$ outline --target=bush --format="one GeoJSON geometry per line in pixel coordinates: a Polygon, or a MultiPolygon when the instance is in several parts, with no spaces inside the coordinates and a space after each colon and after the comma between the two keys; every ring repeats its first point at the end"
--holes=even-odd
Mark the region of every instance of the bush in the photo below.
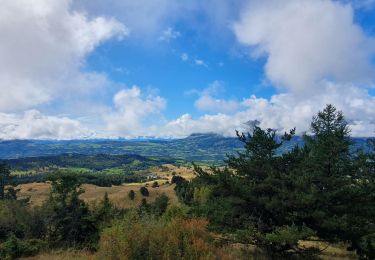
{"type": "Polygon", "coordinates": [[[169,221],[176,218],[181,219],[187,219],[189,215],[189,207],[183,204],[179,205],[173,205],[167,208],[167,209],[163,217],[164,218],[169,221]]]}
{"type": "Polygon", "coordinates": [[[159,195],[152,204],[152,211],[154,215],[159,216],[163,215],[168,207],[169,199],[164,192],[163,194],[159,195]]]}
{"type": "Polygon", "coordinates": [[[153,181],[152,188],[156,188],[160,186],[159,185],[157,181],[155,181],[154,183],[153,181]]]}
{"type": "Polygon", "coordinates": [[[45,242],[36,239],[26,240],[19,240],[12,232],[9,237],[4,243],[0,244],[0,259],[14,259],[19,257],[32,256],[37,254],[42,248],[46,246],[45,242]]]}
{"type": "Polygon", "coordinates": [[[23,238],[31,233],[30,228],[33,228],[33,225],[30,224],[33,219],[30,213],[22,203],[18,201],[8,200],[4,200],[0,202],[0,241],[6,239],[10,233],[14,233],[18,237],[23,238]]]}
{"type": "Polygon", "coordinates": [[[134,200],[135,198],[135,194],[134,190],[130,190],[128,194],[128,196],[130,200],[134,200]]]}
{"type": "Polygon", "coordinates": [[[147,188],[145,187],[141,187],[140,189],[140,193],[144,196],[146,197],[149,196],[149,192],[147,188]]]}
{"type": "Polygon", "coordinates": [[[213,245],[213,239],[210,234],[206,229],[208,222],[202,219],[190,219],[186,220],[178,219],[174,219],[169,222],[161,220],[139,219],[129,218],[123,220],[114,222],[111,228],[105,229],[101,235],[99,250],[99,254],[102,258],[111,259],[224,259],[222,258],[230,259],[218,248],[213,245]]]}

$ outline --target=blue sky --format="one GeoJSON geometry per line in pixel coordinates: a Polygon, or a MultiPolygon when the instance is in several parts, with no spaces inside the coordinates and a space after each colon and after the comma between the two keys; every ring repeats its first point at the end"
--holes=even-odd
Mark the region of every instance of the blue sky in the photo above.
{"type": "Polygon", "coordinates": [[[215,132],[226,135],[233,135],[236,129],[247,131],[247,122],[257,120],[263,126],[283,131],[296,126],[299,133],[307,131],[311,116],[330,102],[345,113],[355,136],[373,136],[375,130],[374,65],[375,43],[375,1],[288,0],[284,1],[269,0],[189,1],[160,0],[146,1],[111,0],[107,1],[91,0],[17,0],[4,2],[0,12],[0,31],[3,39],[0,43],[0,88],[5,94],[0,100],[0,139],[61,139],[154,136],[163,137],[183,137],[195,132],[215,132]]]}

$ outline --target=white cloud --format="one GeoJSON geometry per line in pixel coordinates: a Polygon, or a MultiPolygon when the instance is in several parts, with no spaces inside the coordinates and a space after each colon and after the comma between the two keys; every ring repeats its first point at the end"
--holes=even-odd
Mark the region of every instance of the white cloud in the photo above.
{"type": "Polygon", "coordinates": [[[264,128],[271,128],[276,129],[281,133],[290,129],[296,127],[299,134],[309,130],[311,120],[313,115],[324,108],[326,104],[334,104],[339,109],[343,111],[349,123],[353,136],[375,136],[375,97],[368,95],[367,91],[350,85],[344,88],[330,83],[326,85],[323,93],[304,98],[292,93],[278,94],[273,96],[269,99],[259,98],[253,96],[242,101],[243,109],[232,115],[220,113],[213,115],[205,115],[195,119],[189,114],[185,114],[175,120],[170,121],[165,127],[161,127],[156,133],[162,136],[170,136],[177,137],[186,136],[192,133],[203,132],[216,132],[228,136],[234,136],[235,130],[248,131],[248,127],[245,123],[251,120],[256,120],[260,121],[260,126],[264,128]],[[356,120],[349,120],[354,117],[356,120]]]}
{"type": "Polygon", "coordinates": [[[114,16],[129,27],[131,31],[131,36],[135,38],[142,38],[142,44],[148,39],[152,43],[155,38],[159,37],[160,32],[169,26],[180,23],[184,23],[188,27],[205,36],[208,41],[212,37],[217,44],[218,37],[220,40],[223,35],[233,37],[229,27],[229,23],[233,18],[237,16],[238,10],[249,0],[231,0],[227,1],[207,0],[203,1],[199,0],[180,1],[172,0],[108,0],[104,1],[100,0],[75,0],[74,7],[79,10],[83,10],[92,15],[106,14],[110,16],[114,16]],[[205,20],[202,24],[202,16],[205,20]]]}
{"type": "Polygon", "coordinates": [[[243,11],[240,21],[234,25],[234,31],[238,39],[242,43],[253,47],[252,55],[267,55],[265,70],[267,76],[275,86],[285,88],[292,91],[312,91],[322,85],[322,81],[327,80],[343,83],[370,83],[374,76],[374,69],[371,62],[375,50],[374,45],[374,39],[367,37],[361,28],[353,22],[354,16],[352,7],[335,1],[317,0],[308,0],[304,1],[290,0],[280,1],[272,0],[254,1],[243,11]]]}
{"type": "Polygon", "coordinates": [[[0,113],[0,139],[65,139],[88,138],[94,136],[94,132],[90,131],[81,125],[80,122],[65,117],[47,116],[36,110],[28,110],[23,113],[23,115],[0,113]]]}
{"type": "Polygon", "coordinates": [[[195,106],[200,110],[203,111],[221,113],[231,113],[237,111],[239,104],[234,100],[227,100],[223,99],[215,98],[209,95],[203,95],[195,102],[195,106]]]}
{"type": "Polygon", "coordinates": [[[352,4],[354,8],[359,9],[363,9],[368,10],[372,9],[375,5],[375,0],[342,0],[343,3],[352,4]]]}
{"type": "Polygon", "coordinates": [[[113,100],[115,107],[115,111],[105,116],[105,119],[107,123],[108,129],[111,133],[120,135],[121,136],[128,136],[147,135],[148,133],[147,127],[153,123],[158,119],[157,117],[162,110],[166,107],[166,100],[160,96],[152,95],[142,95],[140,88],[134,85],[132,88],[124,89],[120,91],[114,96],[113,100]]]}
{"type": "Polygon", "coordinates": [[[200,92],[196,91],[199,97],[195,102],[195,107],[201,111],[219,113],[232,113],[238,110],[240,104],[235,100],[227,100],[216,97],[225,90],[222,82],[218,81],[214,81],[209,87],[200,92]]]}
{"type": "Polygon", "coordinates": [[[169,27],[165,30],[164,30],[159,38],[160,41],[166,41],[170,42],[169,41],[177,38],[181,35],[180,32],[177,31],[170,27],[169,27]]]}
{"type": "Polygon", "coordinates": [[[196,65],[201,66],[208,67],[208,66],[205,62],[204,60],[200,59],[195,59],[194,61],[196,65]]]}
{"type": "Polygon", "coordinates": [[[71,10],[71,0],[37,0],[33,1],[18,0],[1,2],[0,15],[0,33],[1,37],[0,46],[0,89],[3,93],[0,98],[0,111],[13,111],[20,110],[49,102],[56,98],[74,93],[75,95],[85,93],[108,82],[106,76],[97,73],[83,72],[85,57],[104,41],[116,36],[121,37],[127,34],[126,27],[114,19],[99,16],[89,19],[86,14],[71,10]]]}
{"type": "Polygon", "coordinates": [[[262,128],[272,128],[282,132],[295,127],[298,133],[308,131],[312,116],[324,108],[326,104],[332,104],[343,111],[349,123],[353,136],[375,136],[375,97],[369,94],[367,89],[359,86],[367,83],[372,86],[374,69],[371,60],[374,53],[373,44],[374,40],[364,34],[361,28],[353,23],[353,11],[350,5],[343,5],[338,2],[317,0],[309,0],[303,1],[291,0],[281,1],[272,0],[268,1],[254,1],[242,15],[241,20],[233,27],[240,42],[250,46],[253,57],[260,54],[266,55],[267,59],[265,69],[266,75],[273,85],[287,90],[287,92],[273,95],[270,99],[252,97],[243,101],[237,112],[231,115],[227,113],[221,113],[194,118],[189,114],[183,115],[177,119],[169,122],[160,132],[170,136],[184,136],[196,132],[215,132],[227,135],[233,135],[235,129],[246,131],[248,126],[244,123],[250,120],[258,120],[262,128]]]}
{"type": "Polygon", "coordinates": [[[181,60],[184,61],[184,62],[189,60],[189,57],[187,53],[182,53],[181,56],[181,60]]]}

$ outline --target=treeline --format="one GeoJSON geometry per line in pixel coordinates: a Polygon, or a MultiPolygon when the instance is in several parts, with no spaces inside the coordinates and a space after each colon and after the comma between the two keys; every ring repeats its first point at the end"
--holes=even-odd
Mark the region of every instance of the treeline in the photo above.
{"type": "Polygon", "coordinates": [[[273,256],[314,255],[319,250],[301,247],[300,241],[310,239],[332,243],[340,242],[346,244],[348,250],[354,250],[361,259],[375,259],[375,139],[368,140],[368,144],[373,149],[353,151],[351,147],[350,131],[342,113],[330,105],[320,112],[313,118],[309,135],[305,134],[304,139],[305,146],[300,147],[296,146],[290,151],[277,156],[276,152],[279,147],[290,140],[295,132],[294,128],[280,139],[274,130],[255,127],[250,135],[237,133],[239,139],[244,143],[245,151],[229,157],[226,161],[226,167],[220,168],[213,167],[208,171],[196,166],[195,170],[198,177],[189,182],[177,177],[172,181],[177,184],[176,191],[180,200],[191,207],[191,214],[209,219],[211,230],[235,235],[236,242],[253,244],[263,249],[273,256]]]}
{"type": "Polygon", "coordinates": [[[71,172],[71,174],[76,174],[82,184],[91,184],[102,187],[110,187],[114,185],[116,186],[120,185],[124,183],[135,183],[142,182],[146,181],[146,177],[140,174],[136,174],[133,172],[125,172],[121,174],[117,173],[96,172],[90,171],[87,172],[73,171],[71,169],[63,170],[53,169],[46,173],[34,174],[25,174],[18,176],[12,176],[11,185],[17,185],[36,182],[45,182],[49,180],[51,175],[53,175],[55,171],[60,171],[71,172]]]}
{"type": "Polygon", "coordinates": [[[76,168],[84,168],[97,171],[100,171],[111,168],[116,168],[120,167],[125,171],[130,171],[143,170],[153,166],[157,166],[169,163],[174,163],[176,160],[165,158],[152,158],[139,155],[130,154],[122,155],[100,154],[94,155],[72,154],[62,154],[64,155],[33,157],[28,157],[24,158],[3,160],[3,162],[10,166],[14,170],[20,170],[25,171],[35,169],[41,169],[50,167],[69,168],[71,167],[76,168]]]}

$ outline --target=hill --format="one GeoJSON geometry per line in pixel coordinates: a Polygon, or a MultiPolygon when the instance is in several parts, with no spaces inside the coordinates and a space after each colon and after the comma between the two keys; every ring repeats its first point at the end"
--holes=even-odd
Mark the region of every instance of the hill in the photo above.
{"type": "Polygon", "coordinates": [[[62,141],[52,140],[48,141],[36,140],[26,140],[0,141],[0,159],[10,159],[28,157],[50,156],[64,154],[80,154],[84,155],[107,154],[115,155],[136,154],[143,156],[164,157],[170,157],[187,161],[205,161],[209,162],[222,161],[226,154],[242,148],[242,144],[236,138],[224,137],[214,134],[195,134],[183,139],[161,140],[127,140],[123,139],[111,140],[78,140],[62,141]]]}
{"type": "MultiPolygon", "coordinates": [[[[135,154],[148,157],[169,158],[186,161],[193,161],[211,163],[221,163],[227,154],[232,154],[242,149],[243,145],[236,137],[224,137],[220,135],[211,133],[205,134],[194,134],[182,139],[172,139],[168,140],[158,139],[150,139],[128,140],[124,139],[108,140],[73,140],[65,141],[51,140],[47,141],[43,140],[22,140],[0,141],[0,159],[11,159],[27,157],[54,156],[56,155],[67,154],[95,155],[99,154],[116,155],[135,154]]],[[[297,136],[280,148],[279,152],[292,149],[296,145],[303,145],[303,141],[301,137],[297,136]]],[[[366,138],[354,138],[354,149],[366,146],[366,138]]]]}

